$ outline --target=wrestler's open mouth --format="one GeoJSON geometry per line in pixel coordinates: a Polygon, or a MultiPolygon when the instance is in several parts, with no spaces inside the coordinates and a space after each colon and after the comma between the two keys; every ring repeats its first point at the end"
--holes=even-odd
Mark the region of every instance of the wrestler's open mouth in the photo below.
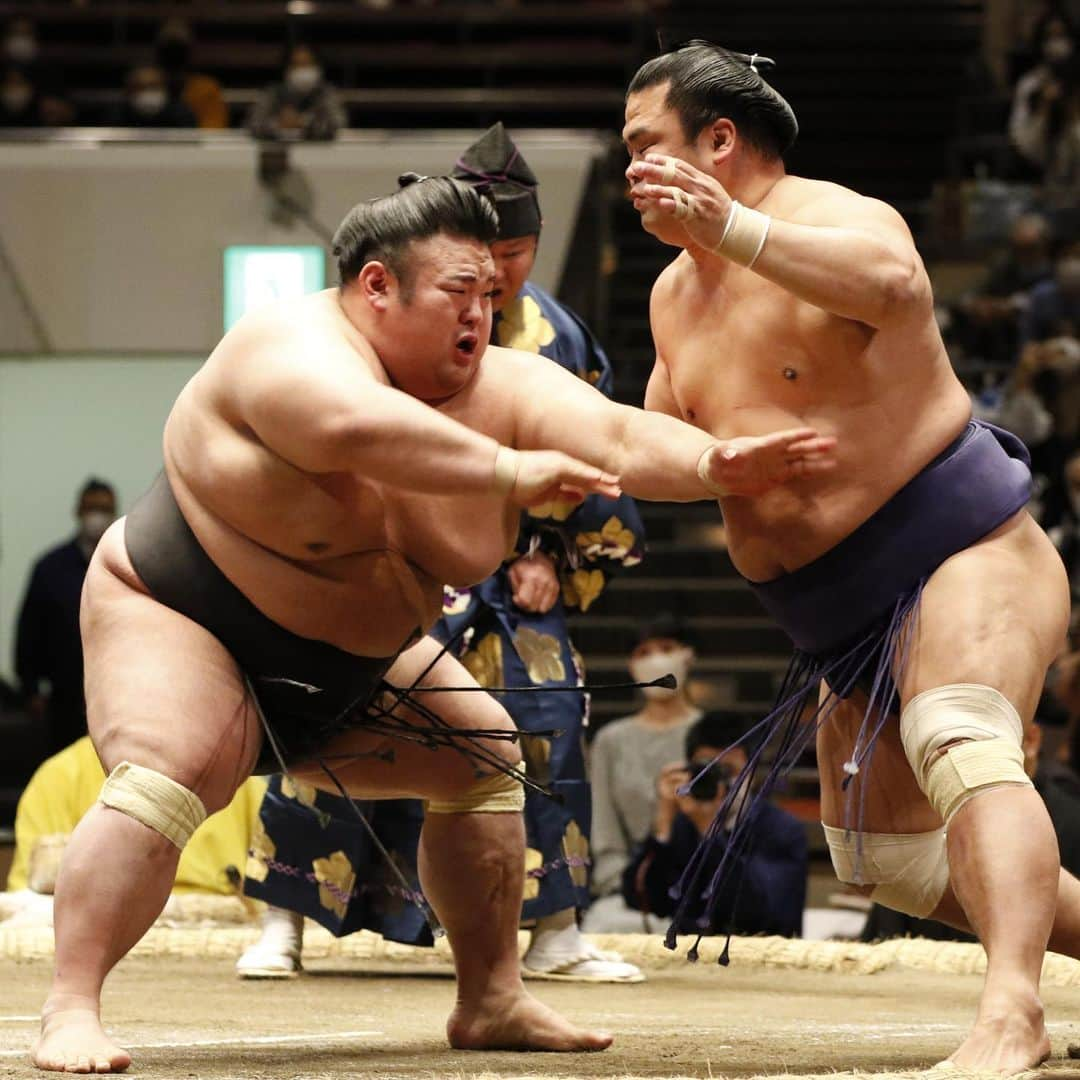
{"type": "Polygon", "coordinates": [[[478,336],[474,334],[467,334],[459,338],[455,346],[456,351],[463,357],[470,358],[475,354],[479,341],[478,336]]]}

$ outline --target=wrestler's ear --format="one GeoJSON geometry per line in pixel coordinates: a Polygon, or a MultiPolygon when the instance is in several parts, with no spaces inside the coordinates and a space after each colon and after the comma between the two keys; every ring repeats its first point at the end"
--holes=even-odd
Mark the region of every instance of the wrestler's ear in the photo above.
{"type": "Polygon", "coordinates": [[[736,126],[729,118],[721,117],[712,122],[703,132],[703,136],[707,141],[706,153],[714,165],[722,164],[732,153],[736,144],[738,136],[736,126]]]}
{"type": "Polygon", "coordinates": [[[393,273],[382,263],[374,260],[364,265],[357,276],[356,283],[362,295],[375,310],[382,311],[386,309],[396,283],[393,273]]]}

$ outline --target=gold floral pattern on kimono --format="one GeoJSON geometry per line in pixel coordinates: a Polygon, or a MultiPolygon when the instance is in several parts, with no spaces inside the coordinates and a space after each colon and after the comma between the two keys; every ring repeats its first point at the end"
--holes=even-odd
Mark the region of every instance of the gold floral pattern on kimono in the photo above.
{"type": "Polygon", "coordinates": [[[525,873],[523,897],[523,901],[535,899],[539,895],[540,887],[540,879],[529,872],[539,870],[543,865],[543,858],[541,852],[528,846],[525,852],[525,873]]]}
{"type": "Polygon", "coordinates": [[[631,566],[641,561],[639,557],[630,555],[636,543],[635,534],[623,525],[622,521],[613,514],[604,524],[599,531],[588,531],[578,534],[575,539],[578,549],[585,558],[593,560],[601,556],[619,561],[626,566],[631,566]]]}
{"type": "Polygon", "coordinates": [[[563,852],[568,864],[570,875],[574,885],[583,887],[587,884],[589,856],[589,843],[576,822],[570,821],[564,834],[563,841],[563,852]]]}
{"type": "Polygon", "coordinates": [[[561,654],[561,643],[554,635],[541,633],[527,627],[522,627],[514,634],[513,641],[515,649],[525,665],[530,680],[534,685],[549,681],[561,682],[567,677],[561,654]]]}
{"type": "Polygon", "coordinates": [[[263,882],[267,879],[269,871],[269,862],[276,855],[276,846],[267,833],[260,817],[256,817],[249,842],[249,849],[245,869],[245,876],[257,882],[263,882]]]}
{"type": "Polygon", "coordinates": [[[551,783],[550,761],[551,755],[551,742],[550,737],[533,735],[523,731],[519,733],[519,741],[527,777],[543,787],[549,787],[551,783]]]}
{"type": "Polygon", "coordinates": [[[581,500],[558,499],[526,508],[529,516],[538,519],[547,519],[559,522],[565,522],[575,510],[581,506],[581,500]]]}
{"type": "Polygon", "coordinates": [[[481,687],[504,686],[503,673],[502,641],[497,633],[489,633],[479,641],[475,648],[471,649],[462,656],[461,662],[481,687]]]}
{"type": "Polygon", "coordinates": [[[315,786],[304,781],[298,780],[287,774],[281,777],[281,792],[284,797],[293,799],[305,806],[314,809],[316,805],[317,790],[315,786]]]}
{"type": "Polygon", "coordinates": [[[578,607],[584,613],[605,588],[605,576],[601,570],[588,570],[583,568],[574,571],[570,576],[563,581],[563,602],[568,607],[578,607]]]}
{"type": "Polygon", "coordinates": [[[541,348],[552,343],[556,337],[556,332],[550,321],[545,317],[538,303],[531,296],[522,295],[504,307],[496,329],[496,335],[500,346],[538,354],[541,348]]]}
{"type": "Polygon", "coordinates": [[[321,905],[334,913],[339,918],[344,918],[355,884],[356,878],[354,868],[345,853],[339,850],[327,857],[313,860],[312,866],[319,885],[319,898],[321,905]]]}

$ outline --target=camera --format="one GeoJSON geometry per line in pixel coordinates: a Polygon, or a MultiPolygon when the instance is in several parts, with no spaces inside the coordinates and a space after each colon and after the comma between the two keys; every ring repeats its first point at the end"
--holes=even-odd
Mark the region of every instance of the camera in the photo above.
{"type": "Polygon", "coordinates": [[[701,762],[688,762],[686,768],[694,779],[687,790],[687,794],[692,798],[698,801],[707,802],[715,799],[721,787],[729,784],[735,772],[730,765],[721,762],[711,765],[702,775],[698,776],[703,766],[701,762]]]}

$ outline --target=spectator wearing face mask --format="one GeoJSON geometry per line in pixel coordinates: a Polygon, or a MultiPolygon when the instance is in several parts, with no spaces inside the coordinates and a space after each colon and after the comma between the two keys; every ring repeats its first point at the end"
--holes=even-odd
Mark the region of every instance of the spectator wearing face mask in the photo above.
{"type": "Polygon", "coordinates": [[[283,81],[269,86],[253,107],[247,125],[252,134],[258,139],[285,139],[330,140],[346,125],[346,115],[335,88],[324,80],[322,69],[312,49],[306,45],[294,45],[286,53],[283,81]]]}
{"type": "Polygon", "coordinates": [[[1072,25],[1062,13],[1046,15],[1036,32],[1035,39],[1038,59],[1034,67],[1019,80],[1015,88],[1009,123],[1009,135],[1019,154],[1040,172],[1047,182],[1056,186],[1069,180],[1065,173],[1073,172],[1077,138],[1077,65],[1076,34],[1072,25]]]}
{"type": "MultiPolygon", "coordinates": [[[[685,756],[663,767],[656,780],[657,800],[651,830],[626,867],[622,877],[622,894],[628,906],[664,918],[675,915],[678,902],[672,895],[705,834],[723,807],[731,784],[747,764],[747,748],[738,741],[746,735],[746,724],[735,714],[711,713],[694,723],[685,735],[685,756]]],[[[804,828],[794,816],[764,799],[756,799],[744,810],[745,797],[732,800],[719,834],[710,847],[698,881],[709,883],[727,849],[738,814],[746,812],[746,841],[730,854],[735,866],[718,893],[713,911],[706,911],[703,899],[692,899],[678,921],[678,933],[800,935],[808,873],[808,847],[804,828]]]]}
{"type": "Polygon", "coordinates": [[[107,122],[112,126],[143,128],[189,128],[197,126],[196,118],[188,106],[181,101],[170,97],[164,71],[155,64],[144,64],[131,69],[126,81],[124,101],[110,114],[107,122]]]}
{"type": "Polygon", "coordinates": [[[93,477],[82,487],[76,507],[78,530],[73,538],[44,554],[33,567],[18,619],[16,637],[16,673],[33,715],[49,726],[49,753],[55,753],[86,733],[85,705],[83,695],[83,663],[79,624],[81,591],[89,561],[102,535],[117,516],[117,502],[112,486],[93,477]]]}
{"type": "Polygon", "coordinates": [[[198,127],[205,129],[223,129],[228,127],[228,111],[220,82],[211,76],[191,69],[193,38],[189,24],[181,19],[169,19],[162,27],[158,35],[155,51],[157,63],[165,76],[166,89],[170,100],[182,102],[195,116],[198,127]]]}
{"type": "Polygon", "coordinates": [[[656,802],[656,778],[662,766],[680,757],[686,732],[703,714],[692,702],[686,688],[695,655],[686,626],[672,615],[662,615],[643,628],[638,642],[629,657],[629,672],[634,681],[647,682],[672,672],[676,677],[678,689],[645,688],[642,709],[630,715],[607,723],[598,733],[589,752],[589,769],[592,788],[592,870],[590,889],[595,899],[585,916],[583,930],[596,933],[641,930],[641,914],[627,910],[619,891],[622,875],[635,846],[651,829],[656,802]]]}

